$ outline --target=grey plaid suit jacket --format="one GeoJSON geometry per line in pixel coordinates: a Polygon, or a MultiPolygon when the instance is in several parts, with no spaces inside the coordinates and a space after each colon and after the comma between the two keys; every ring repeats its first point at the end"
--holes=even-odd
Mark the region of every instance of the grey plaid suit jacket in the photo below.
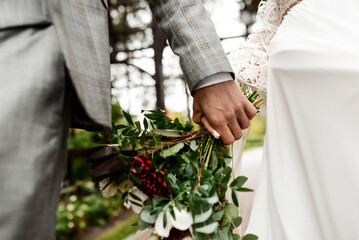
{"type": "MultiPolygon", "coordinates": [[[[53,24],[56,30],[73,87],[77,93],[74,102],[73,119],[72,126],[93,130],[98,130],[111,127],[110,70],[108,28],[108,20],[107,11],[108,5],[107,0],[0,0],[0,29],[14,27],[47,24],[53,24]]],[[[232,72],[231,66],[223,50],[213,25],[206,13],[200,0],[149,0],[150,6],[159,25],[169,40],[170,45],[175,53],[179,56],[182,69],[191,91],[198,82],[211,75],[222,72],[232,72]]]]}

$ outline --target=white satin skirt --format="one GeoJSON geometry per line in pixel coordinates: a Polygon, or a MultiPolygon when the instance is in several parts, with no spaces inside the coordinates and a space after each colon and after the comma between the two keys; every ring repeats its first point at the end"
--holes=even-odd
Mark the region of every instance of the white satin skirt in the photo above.
{"type": "Polygon", "coordinates": [[[257,234],[261,240],[359,240],[359,0],[303,0],[289,12],[271,43],[268,90],[267,128],[260,181],[247,233],[257,234]]]}

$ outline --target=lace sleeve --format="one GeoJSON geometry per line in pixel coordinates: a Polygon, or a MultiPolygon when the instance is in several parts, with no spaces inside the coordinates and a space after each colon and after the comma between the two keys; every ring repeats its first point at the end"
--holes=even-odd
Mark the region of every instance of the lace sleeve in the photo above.
{"type": "Polygon", "coordinates": [[[267,84],[268,64],[269,58],[268,53],[268,49],[270,42],[276,33],[277,29],[281,22],[280,5],[277,0],[270,0],[264,1],[262,0],[258,8],[256,29],[250,34],[247,40],[239,49],[234,51],[229,54],[229,58],[235,72],[236,78],[240,83],[247,84],[251,89],[253,91],[257,90],[260,96],[264,98],[265,102],[260,109],[259,114],[263,116],[266,114],[266,102],[267,84]]]}

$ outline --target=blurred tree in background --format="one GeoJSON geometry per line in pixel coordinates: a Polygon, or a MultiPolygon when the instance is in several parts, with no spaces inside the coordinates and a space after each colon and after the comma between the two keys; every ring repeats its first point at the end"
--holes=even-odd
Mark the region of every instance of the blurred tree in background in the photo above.
{"type": "Polygon", "coordinates": [[[250,34],[250,29],[255,23],[256,18],[256,14],[258,10],[258,6],[261,0],[241,0],[239,1],[240,7],[240,19],[246,26],[246,35],[248,36],[249,32],[250,34]]]}
{"type": "MultiPolygon", "coordinates": [[[[114,84],[118,81],[127,82],[127,88],[131,89],[135,87],[142,88],[143,96],[150,97],[156,96],[156,108],[165,109],[164,94],[164,82],[162,58],[163,58],[163,51],[167,44],[164,36],[157,26],[148,7],[148,1],[144,0],[111,0],[109,3],[109,17],[110,45],[112,49],[111,56],[111,62],[115,67],[120,69],[119,74],[114,76],[114,84]],[[140,66],[146,64],[153,65],[146,69],[140,66]]],[[[145,103],[142,105],[146,106],[148,99],[144,99],[145,103]]],[[[116,95],[116,87],[114,91],[116,95]]]]}

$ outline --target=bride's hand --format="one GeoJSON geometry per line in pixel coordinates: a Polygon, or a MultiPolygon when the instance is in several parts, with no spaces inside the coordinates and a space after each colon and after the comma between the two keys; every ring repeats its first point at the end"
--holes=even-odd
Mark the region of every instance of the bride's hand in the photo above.
{"type": "Polygon", "coordinates": [[[242,136],[242,129],[248,128],[252,119],[253,119],[257,112],[256,108],[248,100],[244,95],[236,81],[228,81],[199,89],[194,92],[193,113],[193,121],[198,124],[205,127],[212,135],[214,131],[219,133],[223,143],[227,145],[232,144],[235,140],[239,140],[242,136]]]}

